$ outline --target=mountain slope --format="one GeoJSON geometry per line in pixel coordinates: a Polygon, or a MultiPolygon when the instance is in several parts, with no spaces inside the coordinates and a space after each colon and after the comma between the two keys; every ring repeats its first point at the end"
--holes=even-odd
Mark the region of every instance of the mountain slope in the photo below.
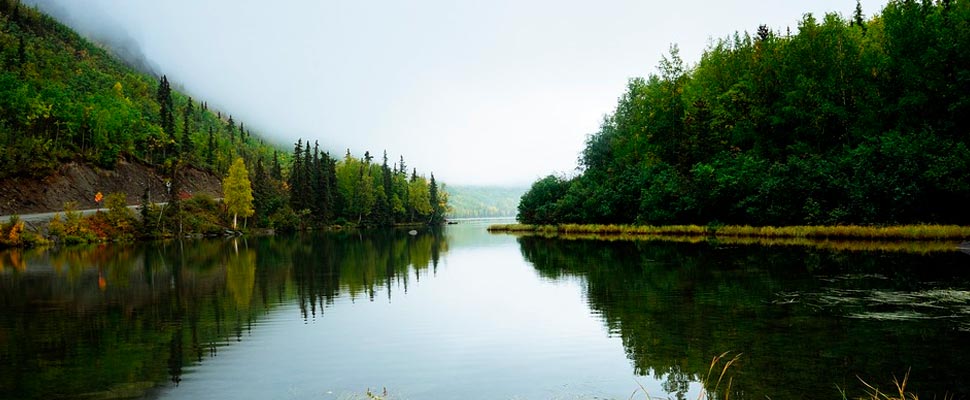
{"type": "MultiPolygon", "coordinates": [[[[217,183],[235,157],[242,157],[251,163],[257,158],[271,160],[276,149],[264,144],[237,120],[171,89],[166,79],[159,79],[134,70],[49,16],[10,0],[0,0],[0,181],[0,186],[16,185],[22,193],[40,197],[59,191],[44,190],[42,178],[60,179],[75,176],[71,171],[88,168],[95,172],[82,174],[96,178],[113,175],[110,171],[122,166],[143,179],[168,180],[188,173],[196,178],[195,189],[210,192],[219,190],[217,183]],[[41,185],[35,189],[23,185],[41,185]]],[[[0,212],[37,211],[35,207],[71,200],[86,200],[93,192],[80,199],[66,191],[49,199],[20,198],[6,190],[0,212]]],[[[108,187],[124,188],[108,180],[102,183],[96,180],[79,185],[106,192],[108,187]]],[[[141,196],[140,192],[127,194],[130,202],[141,196]]]]}
{"type": "Polygon", "coordinates": [[[480,218],[513,217],[517,214],[517,206],[521,197],[528,190],[523,187],[501,187],[481,186],[447,185],[451,210],[447,215],[451,218],[480,218]]]}

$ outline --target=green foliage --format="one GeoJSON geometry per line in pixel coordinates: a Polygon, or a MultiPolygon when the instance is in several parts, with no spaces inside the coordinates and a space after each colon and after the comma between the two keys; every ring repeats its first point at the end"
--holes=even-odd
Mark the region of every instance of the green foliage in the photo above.
{"type": "Polygon", "coordinates": [[[285,225],[287,229],[295,225],[305,228],[322,227],[349,223],[361,226],[390,226],[396,224],[424,223],[439,224],[443,222],[445,213],[449,210],[448,194],[443,185],[433,185],[413,171],[410,181],[400,164],[392,168],[387,163],[386,153],[382,164],[374,163],[371,154],[367,151],[363,158],[357,158],[348,150],[343,159],[338,161],[325,152],[320,152],[316,144],[312,148],[301,139],[294,145],[293,160],[287,182],[291,193],[289,201],[290,210],[284,211],[273,219],[285,225]],[[308,217],[297,225],[289,222],[293,214],[308,217]],[[431,201],[434,187],[435,201],[431,201]]]}
{"type": "Polygon", "coordinates": [[[251,182],[248,177],[248,172],[242,159],[238,157],[229,170],[228,176],[223,180],[223,192],[224,200],[228,213],[233,214],[233,229],[237,229],[238,225],[238,215],[242,215],[246,217],[252,216],[254,212],[253,205],[254,200],[251,182]]]}
{"type": "Polygon", "coordinates": [[[569,181],[553,175],[550,175],[534,183],[528,192],[522,196],[519,206],[519,210],[518,219],[524,223],[531,224],[551,224],[557,222],[559,219],[558,213],[560,200],[565,196],[570,187],[569,181]]]}
{"type": "Polygon", "coordinates": [[[970,135],[970,66],[970,1],[922,2],[890,1],[880,15],[866,21],[859,7],[850,22],[833,13],[818,19],[809,14],[799,22],[797,34],[780,35],[760,26],[755,37],[740,33],[710,45],[696,66],[685,67],[675,46],[661,62],[657,74],[631,80],[612,114],[605,118],[599,131],[588,138],[580,160],[582,174],[568,181],[548,176],[537,182],[521,201],[519,219],[528,223],[756,224],[761,225],[826,224],[970,223],[970,168],[970,135]]]}
{"type": "Polygon", "coordinates": [[[82,161],[111,169],[121,159],[136,159],[158,166],[183,161],[224,174],[235,157],[243,157],[248,163],[258,157],[268,158],[275,151],[247,133],[244,140],[232,140],[220,113],[203,106],[195,107],[192,100],[174,90],[167,77],[156,78],[135,71],[110,55],[102,48],[86,40],[56,21],[33,8],[17,6],[18,18],[0,18],[0,178],[15,176],[43,177],[50,174],[64,161],[82,161]]]}

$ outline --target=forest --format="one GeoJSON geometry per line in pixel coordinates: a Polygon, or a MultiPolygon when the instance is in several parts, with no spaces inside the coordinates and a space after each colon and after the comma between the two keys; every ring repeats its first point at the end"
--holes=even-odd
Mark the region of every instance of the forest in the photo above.
{"type": "MultiPolygon", "coordinates": [[[[382,165],[375,162],[368,151],[359,160],[348,151],[341,160],[300,138],[292,153],[278,144],[266,141],[239,118],[179,92],[167,76],[152,76],[134,69],[111,54],[107,48],[91,42],[44,13],[13,0],[0,0],[0,179],[25,176],[40,179],[55,173],[64,162],[79,162],[110,170],[120,162],[146,163],[167,178],[170,206],[155,210],[145,206],[141,213],[160,215],[156,222],[144,219],[138,233],[127,217],[118,220],[124,236],[141,235],[155,236],[187,231],[212,231],[228,225],[228,215],[211,199],[188,199],[179,182],[179,171],[191,165],[225,178],[236,159],[244,160],[242,181],[251,185],[252,204],[241,211],[244,217],[252,216],[245,226],[276,228],[282,230],[325,227],[337,224],[384,226],[403,223],[441,223],[448,208],[444,186],[413,169],[408,171],[402,156],[392,170],[385,154],[382,165]]],[[[67,230],[85,231],[83,223],[67,230]]],[[[130,195],[123,202],[137,199],[130,195]]]]}
{"type": "Polygon", "coordinates": [[[520,201],[518,219],[524,223],[673,224],[737,224],[760,225],[837,224],[970,223],[970,118],[970,0],[891,0],[879,14],[867,18],[858,2],[852,18],[829,13],[820,19],[807,13],[795,28],[777,32],[762,24],[754,34],[738,33],[711,44],[695,65],[685,65],[675,45],[662,59],[655,74],[630,80],[614,111],[605,117],[598,132],[588,135],[575,176],[548,176],[535,182],[520,201]]]}

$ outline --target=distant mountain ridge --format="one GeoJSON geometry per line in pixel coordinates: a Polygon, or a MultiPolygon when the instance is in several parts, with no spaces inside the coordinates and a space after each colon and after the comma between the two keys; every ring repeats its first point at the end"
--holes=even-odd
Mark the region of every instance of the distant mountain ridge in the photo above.
{"type": "Polygon", "coordinates": [[[480,218],[515,217],[517,213],[517,206],[522,195],[527,191],[527,187],[503,186],[448,185],[449,201],[452,210],[448,214],[448,218],[480,218]]]}

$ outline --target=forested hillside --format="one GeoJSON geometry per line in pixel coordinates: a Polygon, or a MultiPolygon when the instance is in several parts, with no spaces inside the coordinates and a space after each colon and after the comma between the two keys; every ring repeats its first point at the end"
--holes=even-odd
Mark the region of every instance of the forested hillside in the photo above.
{"type": "Polygon", "coordinates": [[[893,0],[877,15],[866,19],[860,6],[850,20],[831,13],[820,19],[807,14],[794,30],[778,32],[761,25],[754,35],[739,33],[710,45],[696,65],[684,65],[675,46],[660,63],[658,74],[631,80],[612,114],[606,117],[599,131],[589,136],[581,157],[581,174],[575,177],[550,176],[536,182],[519,205],[519,220],[530,223],[581,222],[585,223],[714,224],[720,223],[764,225],[867,223],[970,223],[970,44],[970,0],[893,0]]]}
{"type": "Polygon", "coordinates": [[[527,188],[476,186],[466,186],[450,185],[449,190],[449,204],[451,208],[448,216],[454,218],[483,218],[514,217],[517,212],[517,206],[521,197],[525,192],[527,188]]]}
{"type": "Polygon", "coordinates": [[[208,102],[195,100],[173,90],[164,75],[160,80],[132,69],[49,16],[11,0],[0,0],[0,145],[0,177],[27,175],[39,177],[50,174],[64,161],[82,161],[111,169],[119,160],[142,161],[170,169],[178,168],[180,163],[207,167],[218,173],[224,173],[234,157],[270,157],[274,149],[264,145],[239,121],[218,111],[208,109],[208,102]]]}
{"type": "MultiPolygon", "coordinates": [[[[184,191],[186,170],[206,170],[218,179],[226,176],[235,160],[243,159],[244,170],[237,169],[238,180],[252,189],[252,206],[240,205],[243,216],[254,216],[255,225],[285,229],[343,224],[386,225],[410,222],[434,223],[442,221],[447,207],[447,195],[431,175],[430,180],[413,169],[407,170],[402,156],[392,171],[385,156],[383,164],[374,164],[368,151],[361,160],[348,153],[340,160],[300,139],[292,153],[264,142],[260,135],[252,133],[240,117],[209,108],[209,104],[177,92],[166,76],[154,77],[135,70],[49,16],[11,0],[0,0],[0,180],[38,183],[56,173],[68,162],[112,170],[121,163],[137,163],[155,170],[163,179],[168,201],[177,203],[191,194],[184,191]]],[[[171,207],[159,225],[146,230],[183,232],[182,208],[171,207]],[[177,229],[164,221],[178,221],[177,229]]],[[[84,182],[93,196],[99,185],[117,187],[117,174],[111,174],[113,182],[84,182]]],[[[128,203],[136,201],[143,193],[128,193],[128,203]]],[[[40,189],[23,193],[48,192],[40,189]]],[[[147,183],[144,196],[150,196],[147,183]]],[[[96,178],[105,174],[89,173],[96,178]]]]}

